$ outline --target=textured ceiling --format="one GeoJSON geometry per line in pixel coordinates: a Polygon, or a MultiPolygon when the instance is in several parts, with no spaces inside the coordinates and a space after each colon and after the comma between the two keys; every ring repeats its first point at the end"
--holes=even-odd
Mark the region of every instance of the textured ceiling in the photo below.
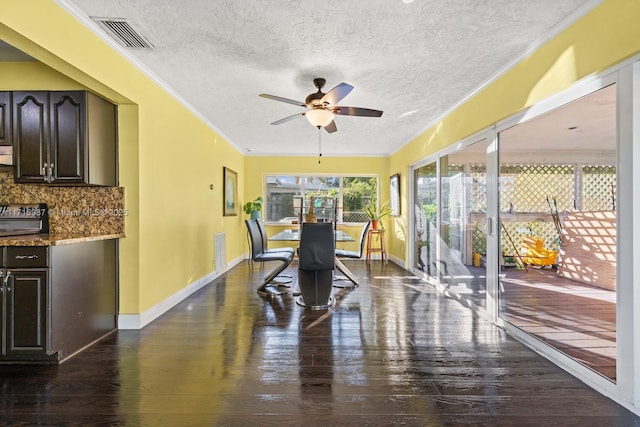
{"type": "Polygon", "coordinates": [[[325,92],[342,81],[356,88],[338,104],[384,110],[382,118],[337,116],[335,120],[338,132],[330,134],[322,131],[323,155],[388,155],[410,141],[452,108],[540,42],[577,19],[598,3],[594,0],[416,0],[410,3],[399,0],[241,0],[57,0],[96,32],[106,34],[89,18],[96,17],[124,18],[155,46],[153,51],[123,49],[148,71],[170,88],[240,150],[249,154],[312,155],[318,152],[318,131],[303,118],[275,126],[271,122],[302,111],[301,107],[258,97],[261,92],[302,101],[314,90],[312,79],[321,76],[327,80],[325,92]]]}

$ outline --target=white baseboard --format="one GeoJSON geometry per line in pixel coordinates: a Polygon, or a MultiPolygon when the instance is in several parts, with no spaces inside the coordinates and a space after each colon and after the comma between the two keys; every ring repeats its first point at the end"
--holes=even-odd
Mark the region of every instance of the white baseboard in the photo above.
{"type": "Polygon", "coordinates": [[[244,260],[244,256],[240,256],[230,262],[225,270],[212,272],[197,280],[141,314],[120,314],[118,317],[118,329],[125,330],[137,330],[141,329],[168,311],[176,305],[191,295],[211,282],[222,274],[234,267],[244,260]]]}
{"type": "Polygon", "coordinates": [[[407,269],[408,269],[404,259],[401,259],[395,256],[389,256],[388,254],[388,259],[395,264],[406,270],[407,269]]]}

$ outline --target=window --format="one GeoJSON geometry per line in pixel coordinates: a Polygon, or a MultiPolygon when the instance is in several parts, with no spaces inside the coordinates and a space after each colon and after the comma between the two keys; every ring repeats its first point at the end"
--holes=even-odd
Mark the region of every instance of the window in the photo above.
{"type": "Polygon", "coordinates": [[[265,177],[266,197],[266,207],[265,216],[267,222],[289,222],[298,220],[299,210],[296,200],[304,199],[305,206],[309,205],[311,197],[327,197],[336,198],[338,202],[338,221],[348,223],[366,222],[367,218],[363,211],[365,207],[377,201],[378,187],[378,177],[370,176],[301,176],[279,175],[265,177]]]}

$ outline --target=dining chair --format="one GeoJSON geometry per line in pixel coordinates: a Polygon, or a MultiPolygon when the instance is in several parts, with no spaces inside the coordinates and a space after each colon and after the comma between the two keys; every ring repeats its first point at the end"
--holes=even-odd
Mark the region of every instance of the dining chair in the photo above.
{"type": "Polygon", "coordinates": [[[298,249],[298,283],[301,294],[296,301],[299,305],[315,310],[325,309],[335,304],[335,300],[332,296],[333,272],[335,268],[335,240],[333,227],[331,223],[303,223],[300,233],[300,245],[298,249]]]}
{"type": "MultiPolygon", "coordinates": [[[[295,256],[295,249],[292,247],[268,248],[268,240],[267,231],[263,221],[260,219],[254,219],[255,222],[260,232],[262,241],[263,249],[263,253],[285,252],[289,252],[295,256]]],[[[286,281],[282,281],[278,283],[279,285],[289,287],[288,283],[292,282],[290,280],[286,281]]],[[[278,276],[287,279],[293,279],[293,276],[281,274],[278,276]]]]}
{"type": "Polygon", "coordinates": [[[336,249],[335,252],[336,257],[345,258],[357,259],[361,259],[363,255],[365,242],[366,241],[367,233],[371,225],[371,221],[368,221],[363,227],[360,237],[360,242],[359,251],[353,251],[340,249],[336,249]]]}
{"type": "Polygon", "coordinates": [[[264,279],[262,283],[257,290],[258,294],[262,296],[270,296],[284,294],[286,291],[277,290],[277,286],[285,285],[292,281],[276,282],[275,278],[287,268],[292,262],[294,255],[292,252],[264,252],[262,237],[257,224],[255,220],[247,219],[245,221],[250,239],[251,253],[251,259],[255,262],[265,263],[271,261],[276,261],[280,262],[264,279]]]}
{"type": "MultiPolygon", "coordinates": [[[[361,232],[360,239],[359,251],[354,251],[339,249],[335,249],[335,256],[338,258],[357,259],[361,259],[363,255],[365,243],[367,236],[368,231],[371,225],[371,220],[365,223],[361,232]]],[[[335,276],[333,286],[337,288],[353,288],[357,286],[357,284],[347,277],[341,276],[335,276]]]]}
{"type": "Polygon", "coordinates": [[[256,223],[261,234],[262,241],[263,245],[263,252],[267,253],[272,252],[290,252],[293,254],[295,253],[295,249],[292,247],[287,247],[271,248],[273,249],[268,248],[268,240],[267,231],[263,221],[260,219],[255,219],[256,223]]]}

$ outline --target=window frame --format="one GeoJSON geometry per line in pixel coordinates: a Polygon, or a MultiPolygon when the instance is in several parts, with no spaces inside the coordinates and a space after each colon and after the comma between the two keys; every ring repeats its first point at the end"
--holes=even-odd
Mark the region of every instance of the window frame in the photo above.
{"type": "MultiPolygon", "coordinates": [[[[299,177],[301,180],[301,196],[305,198],[305,188],[306,178],[312,177],[315,178],[338,178],[339,182],[338,187],[338,225],[360,225],[367,221],[357,222],[343,222],[343,215],[344,178],[376,178],[376,183],[375,196],[376,204],[379,204],[380,198],[380,174],[358,174],[318,173],[269,173],[263,175],[263,188],[262,192],[265,203],[264,211],[268,210],[269,199],[268,194],[268,182],[269,178],[282,177],[299,177]]],[[[265,216],[264,220],[266,225],[290,225],[281,223],[277,221],[270,221],[265,216]]]]}

